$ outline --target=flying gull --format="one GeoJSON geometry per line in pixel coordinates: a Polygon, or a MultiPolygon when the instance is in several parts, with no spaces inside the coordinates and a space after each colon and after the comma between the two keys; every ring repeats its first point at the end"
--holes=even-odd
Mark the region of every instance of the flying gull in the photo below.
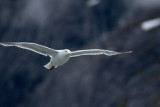
{"type": "Polygon", "coordinates": [[[25,49],[38,53],[45,56],[49,56],[50,58],[50,62],[43,66],[47,69],[51,70],[66,63],[69,59],[71,57],[75,57],[85,55],[99,55],[103,54],[109,56],[121,54],[126,53],[130,53],[133,51],[123,52],[118,52],[106,50],[98,49],[89,49],[85,50],[71,51],[69,49],[57,50],[52,49],[48,47],[33,43],[23,42],[0,42],[1,45],[6,46],[14,46],[25,49]]]}

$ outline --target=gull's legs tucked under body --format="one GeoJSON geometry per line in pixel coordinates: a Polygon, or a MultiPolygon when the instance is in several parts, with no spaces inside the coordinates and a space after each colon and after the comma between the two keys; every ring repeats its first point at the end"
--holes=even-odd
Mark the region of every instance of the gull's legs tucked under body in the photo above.
{"type": "Polygon", "coordinates": [[[121,54],[126,53],[131,53],[131,51],[127,52],[118,52],[106,50],[100,49],[90,49],[84,50],[72,51],[71,53],[71,51],[67,49],[59,50],[55,50],[38,44],[25,42],[0,42],[1,45],[6,46],[14,46],[25,49],[30,50],[37,53],[47,56],[51,56],[49,57],[51,58],[49,63],[43,66],[46,68],[51,70],[66,63],[69,59],[71,57],[75,57],[85,55],[99,55],[103,54],[109,56],[121,54]]]}

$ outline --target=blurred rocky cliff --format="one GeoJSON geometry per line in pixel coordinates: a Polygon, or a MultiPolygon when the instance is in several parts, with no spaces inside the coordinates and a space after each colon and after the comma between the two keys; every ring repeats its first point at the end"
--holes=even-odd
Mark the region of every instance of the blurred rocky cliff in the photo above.
{"type": "Polygon", "coordinates": [[[132,51],[134,53],[109,57],[105,56],[84,56],[70,59],[68,63],[51,71],[46,70],[43,66],[45,64],[49,61],[49,57],[42,56],[32,52],[17,48],[8,48],[0,46],[0,107],[159,107],[160,105],[160,53],[160,31],[159,27],[146,31],[141,28],[141,24],[145,21],[160,17],[160,1],[156,0],[136,0],[132,1],[126,0],[64,0],[0,0],[0,41],[34,42],[43,45],[56,49],[62,49],[67,48],[71,50],[75,50],[97,48],[119,51],[132,51]]]}

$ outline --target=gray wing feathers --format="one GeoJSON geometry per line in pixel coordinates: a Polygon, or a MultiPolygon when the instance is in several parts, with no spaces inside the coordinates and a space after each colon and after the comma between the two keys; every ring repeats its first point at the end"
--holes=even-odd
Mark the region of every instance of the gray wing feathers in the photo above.
{"type": "Polygon", "coordinates": [[[120,54],[126,53],[130,53],[133,51],[123,52],[118,52],[106,50],[98,49],[90,49],[86,50],[82,50],[76,51],[71,52],[71,57],[74,57],[84,55],[99,55],[103,54],[109,56],[120,54]]]}
{"type": "Polygon", "coordinates": [[[40,45],[34,43],[22,42],[0,42],[1,45],[6,46],[14,46],[25,49],[30,50],[43,55],[47,56],[48,55],[52,55],[52,56],[56,54],[58,54],[56,53],[58,52],[53,49],[40,45]]]}

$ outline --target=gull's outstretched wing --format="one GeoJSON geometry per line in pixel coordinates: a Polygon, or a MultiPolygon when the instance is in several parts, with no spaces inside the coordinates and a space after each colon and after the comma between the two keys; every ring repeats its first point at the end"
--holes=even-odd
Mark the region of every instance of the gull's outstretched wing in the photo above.
{"type": "Polygon", "coordinates": [[[123,52],[118,52],[106,50],[98,49],[90,49],[86,50],[80,50],[71,52],[71,56],[69,57],[75,57],[83,55],[99,55],[103,54],[109,56],[120,54],[126,53],[130,53],[133,51],[123,52]]]}
{"type": "Polygon", "coordinates": [[[52,56],[56,55],[58,52],[55,50],[41,45],[33,43],[23,42],[0,42],[1,45],[6,46],[14,46],[25,49],[30,50],[37,53],[47,56],[47,55],[52,56]]]}

